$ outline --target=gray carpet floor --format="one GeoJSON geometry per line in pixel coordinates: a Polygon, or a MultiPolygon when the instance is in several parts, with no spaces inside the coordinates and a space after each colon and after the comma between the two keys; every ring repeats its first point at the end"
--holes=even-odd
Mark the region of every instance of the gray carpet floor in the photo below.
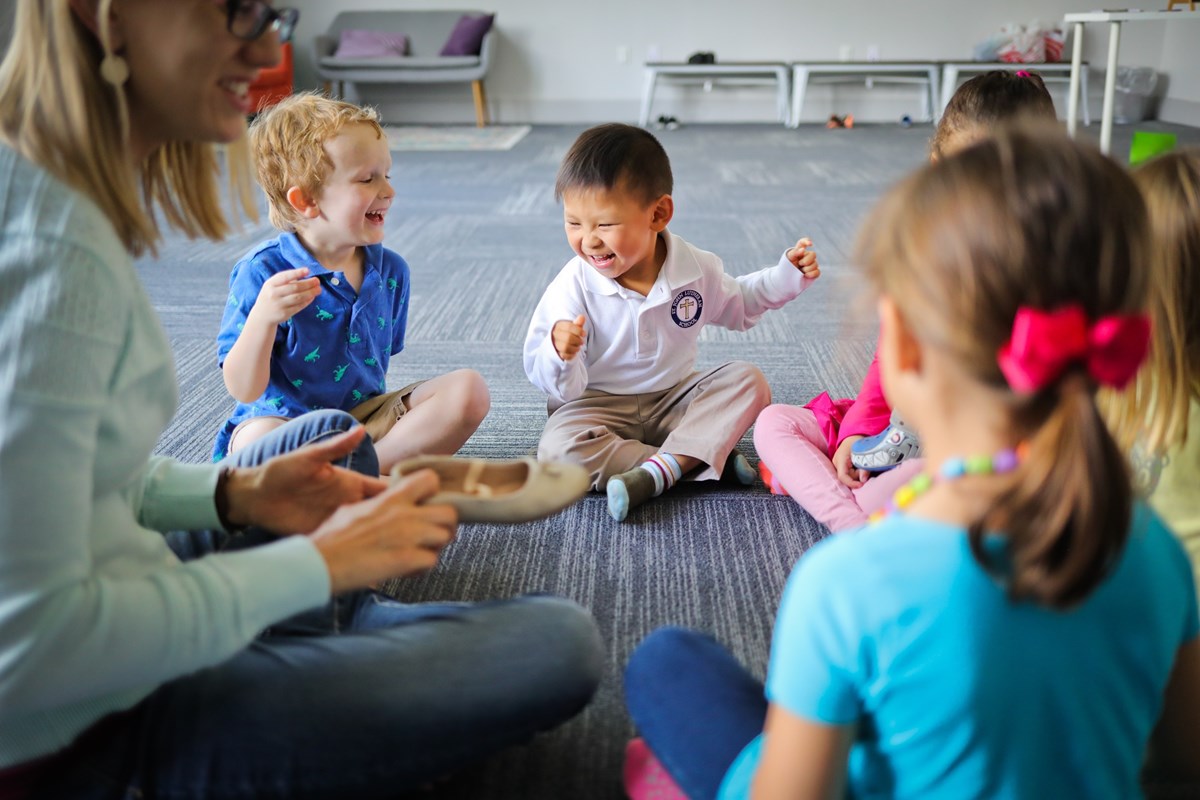
{"type": "MultiPolygon", "coordinates": [[[[608,648],[608,670],[592,706],[569,723],[458,775],[421,796],[443,798],[620,798],[623,745],[634,732],[622,703],[621,669],[631,650],[647,632],[667,623],[709,630],[761,678],[781,588],[795,559],[827,532],[789,499],[773,496],[759,483],[746,489],[684,486],[617,523],[608,518],[603,497],[593,494],[553,518],[525,525],[464,525],[439,567],[426,576],[390,584],[389,591],[405,601],[485,599],[541,590],[574,598],[593,612],[608,648]]],[[[847,130],[750,125],[687,126],[657,133],[672,159],[676,182],[674,232],[722,256],[732,275],[770,264],[801,235],[812,237],[824,271],[815,287],[744,334],[706,328],[700,354],[701,367],[739,358],[761,365],[777,402],[802,403],[823,390],[844,397],[855,393],[873,347],[874,318],[849,257],[861,218],[888,185],[925,160],[930,127],[862,126],[847,130]]],[[[530,315],[545,285],[570,256],[552,189],[558,162],[582,127],[537,127],[510,152],[396,152],[392,176],[397,195],[388,219],[385,243],[410,261],[414,283],[406,351],[392,360],[388,382],[394,386],[461,367],[479,369],[492,388],[492,413],[462,452],[472,456],[511,457],[534,452],[545,417],[544,398],[524,379],[520,349],[530,315]]],[[[215,432],[232,407],[215,364],[215,336],[225,298],[229,268],[252,244],[273,234],[264,216],[221,244],[171,238],[156,257],[137,265],[175,348],[181,388],[181,410],[160,439],[159,451],[190,461],[208,461],[215,432]]],[[[1200,129],[1145,122],[1138,129],[1176,132],[1183,143],[1200,143],[1200,129]]],[[[1116,127],[1114,153],[1128,152],[1131,126],[1116,127]]],[[[754,456],[748,435],[742,451],[754,456]]]]}

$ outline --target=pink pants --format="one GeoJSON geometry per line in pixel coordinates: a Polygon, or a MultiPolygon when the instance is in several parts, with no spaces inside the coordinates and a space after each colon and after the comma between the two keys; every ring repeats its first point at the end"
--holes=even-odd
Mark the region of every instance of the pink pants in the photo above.
{"type": "Polygon", "coordinates": [[[775,404],[769,406],[760,413],[755,424],[754,441],[758,455],[787,493],[819,522],[834,532],[862,526],[867,522],[869,514],[885,505],[893,493],[921,471],[924,460],[905,461],[895,468],[871,478],[858,489],[851,489],[839,480],[831,460],[826,437],[811,410],[798,406],[775,404]]]}

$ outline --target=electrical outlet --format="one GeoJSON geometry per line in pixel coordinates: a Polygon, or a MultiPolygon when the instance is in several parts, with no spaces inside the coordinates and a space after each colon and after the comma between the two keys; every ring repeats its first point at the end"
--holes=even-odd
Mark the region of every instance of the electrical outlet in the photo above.
{"type": "Polygon", "coordinates": [[[875,62],[880,60],[880,49],[878,44],[868,44],[866,50],[866,60],[870,62],[875,62]]]}
{"type": "Polygon", "coordinates": [[[626,45],[619,45],[616,50],[616,59],[618,64],[625,64],[629,62],[630,56],[630,47],[626,45]]]}

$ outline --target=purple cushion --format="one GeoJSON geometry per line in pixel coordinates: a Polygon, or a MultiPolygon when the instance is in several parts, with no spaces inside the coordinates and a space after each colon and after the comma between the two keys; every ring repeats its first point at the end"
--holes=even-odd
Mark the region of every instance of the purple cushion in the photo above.
{"type": "Polygon", "coordinates": [[[350,29],[341,31],[338,46],[333,56],[340,58],[360,58],[405,56],[408,52],[409,40],[405,34],[362,29],[350,29]]]}
{"type": "Polygon", "coordinates": [[[480,55],[482,40],[493,25],[495,14],[476,16],[463,15],[458,21],[440,52],[442,56],[455,55],[480,55]]]}

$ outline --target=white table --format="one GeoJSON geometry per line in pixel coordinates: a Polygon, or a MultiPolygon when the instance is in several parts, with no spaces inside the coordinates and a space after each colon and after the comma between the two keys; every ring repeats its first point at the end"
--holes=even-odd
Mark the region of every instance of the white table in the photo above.
{"type": "Polygon", "coordinates": [[[712,82],[723,79],[750,80],[764,81],[775,85],[778,120],[786,125],[788,121],[789,70],[785,62],[721,62],[710,64],[694,64],[678,62],[646,62],[646,77],[638,124],[643,127],[648,126],[655,92],[659,79],[663,78],[704,83],[708,89],[712,82]]]}
{"type": "Polygon", "coordinates": [[[1082,43],[1085,24],[1091,22],[1109,22],[1109,44],[1101,122],[1100,148],[1103,153],[1110,153],[1114,107],[1115,82],[1119,48],[1121,24],[1128,22],[1200,21],[1200,12],[1178,11],[1097,11],[1066,14],[1064,18],[1065,25],[1073,25],[1073,48],[1071,78],[1068,101],[1067,127],[1070,134],[1075,135],[1082,60],[1082,43]]]}
{"type": "Polygon", "coordinates": [[[847,80],[886,83],[915,83],[925,87],[922,96],[922,116],[930,122],[937,102],[940,68],[937,62],[903,61],[798,61],[791,63],[792,98],[789,127],[795,128],[799,125],[806,92],[811,79],[827,82],[843,82],[847,80]]]}
{"type": "MultiPolygon", "coordinates": [[[[967,62],[944,62],[941,83],[941,97],[936,118],[940,119],[958,86],[958,82],[961,78],[1001,69],[1006,69],[1011,71],[1024,70],[1038,73],[1046,83],[1055,82],[1070,82],[1074,64],[1061,62],[1047,63],[967,62]]],[[[1082,92],[1084,126],[1091,124],[1088,99],[1088,62],[1080,62],[1080,84],[1082,92]]]]}

